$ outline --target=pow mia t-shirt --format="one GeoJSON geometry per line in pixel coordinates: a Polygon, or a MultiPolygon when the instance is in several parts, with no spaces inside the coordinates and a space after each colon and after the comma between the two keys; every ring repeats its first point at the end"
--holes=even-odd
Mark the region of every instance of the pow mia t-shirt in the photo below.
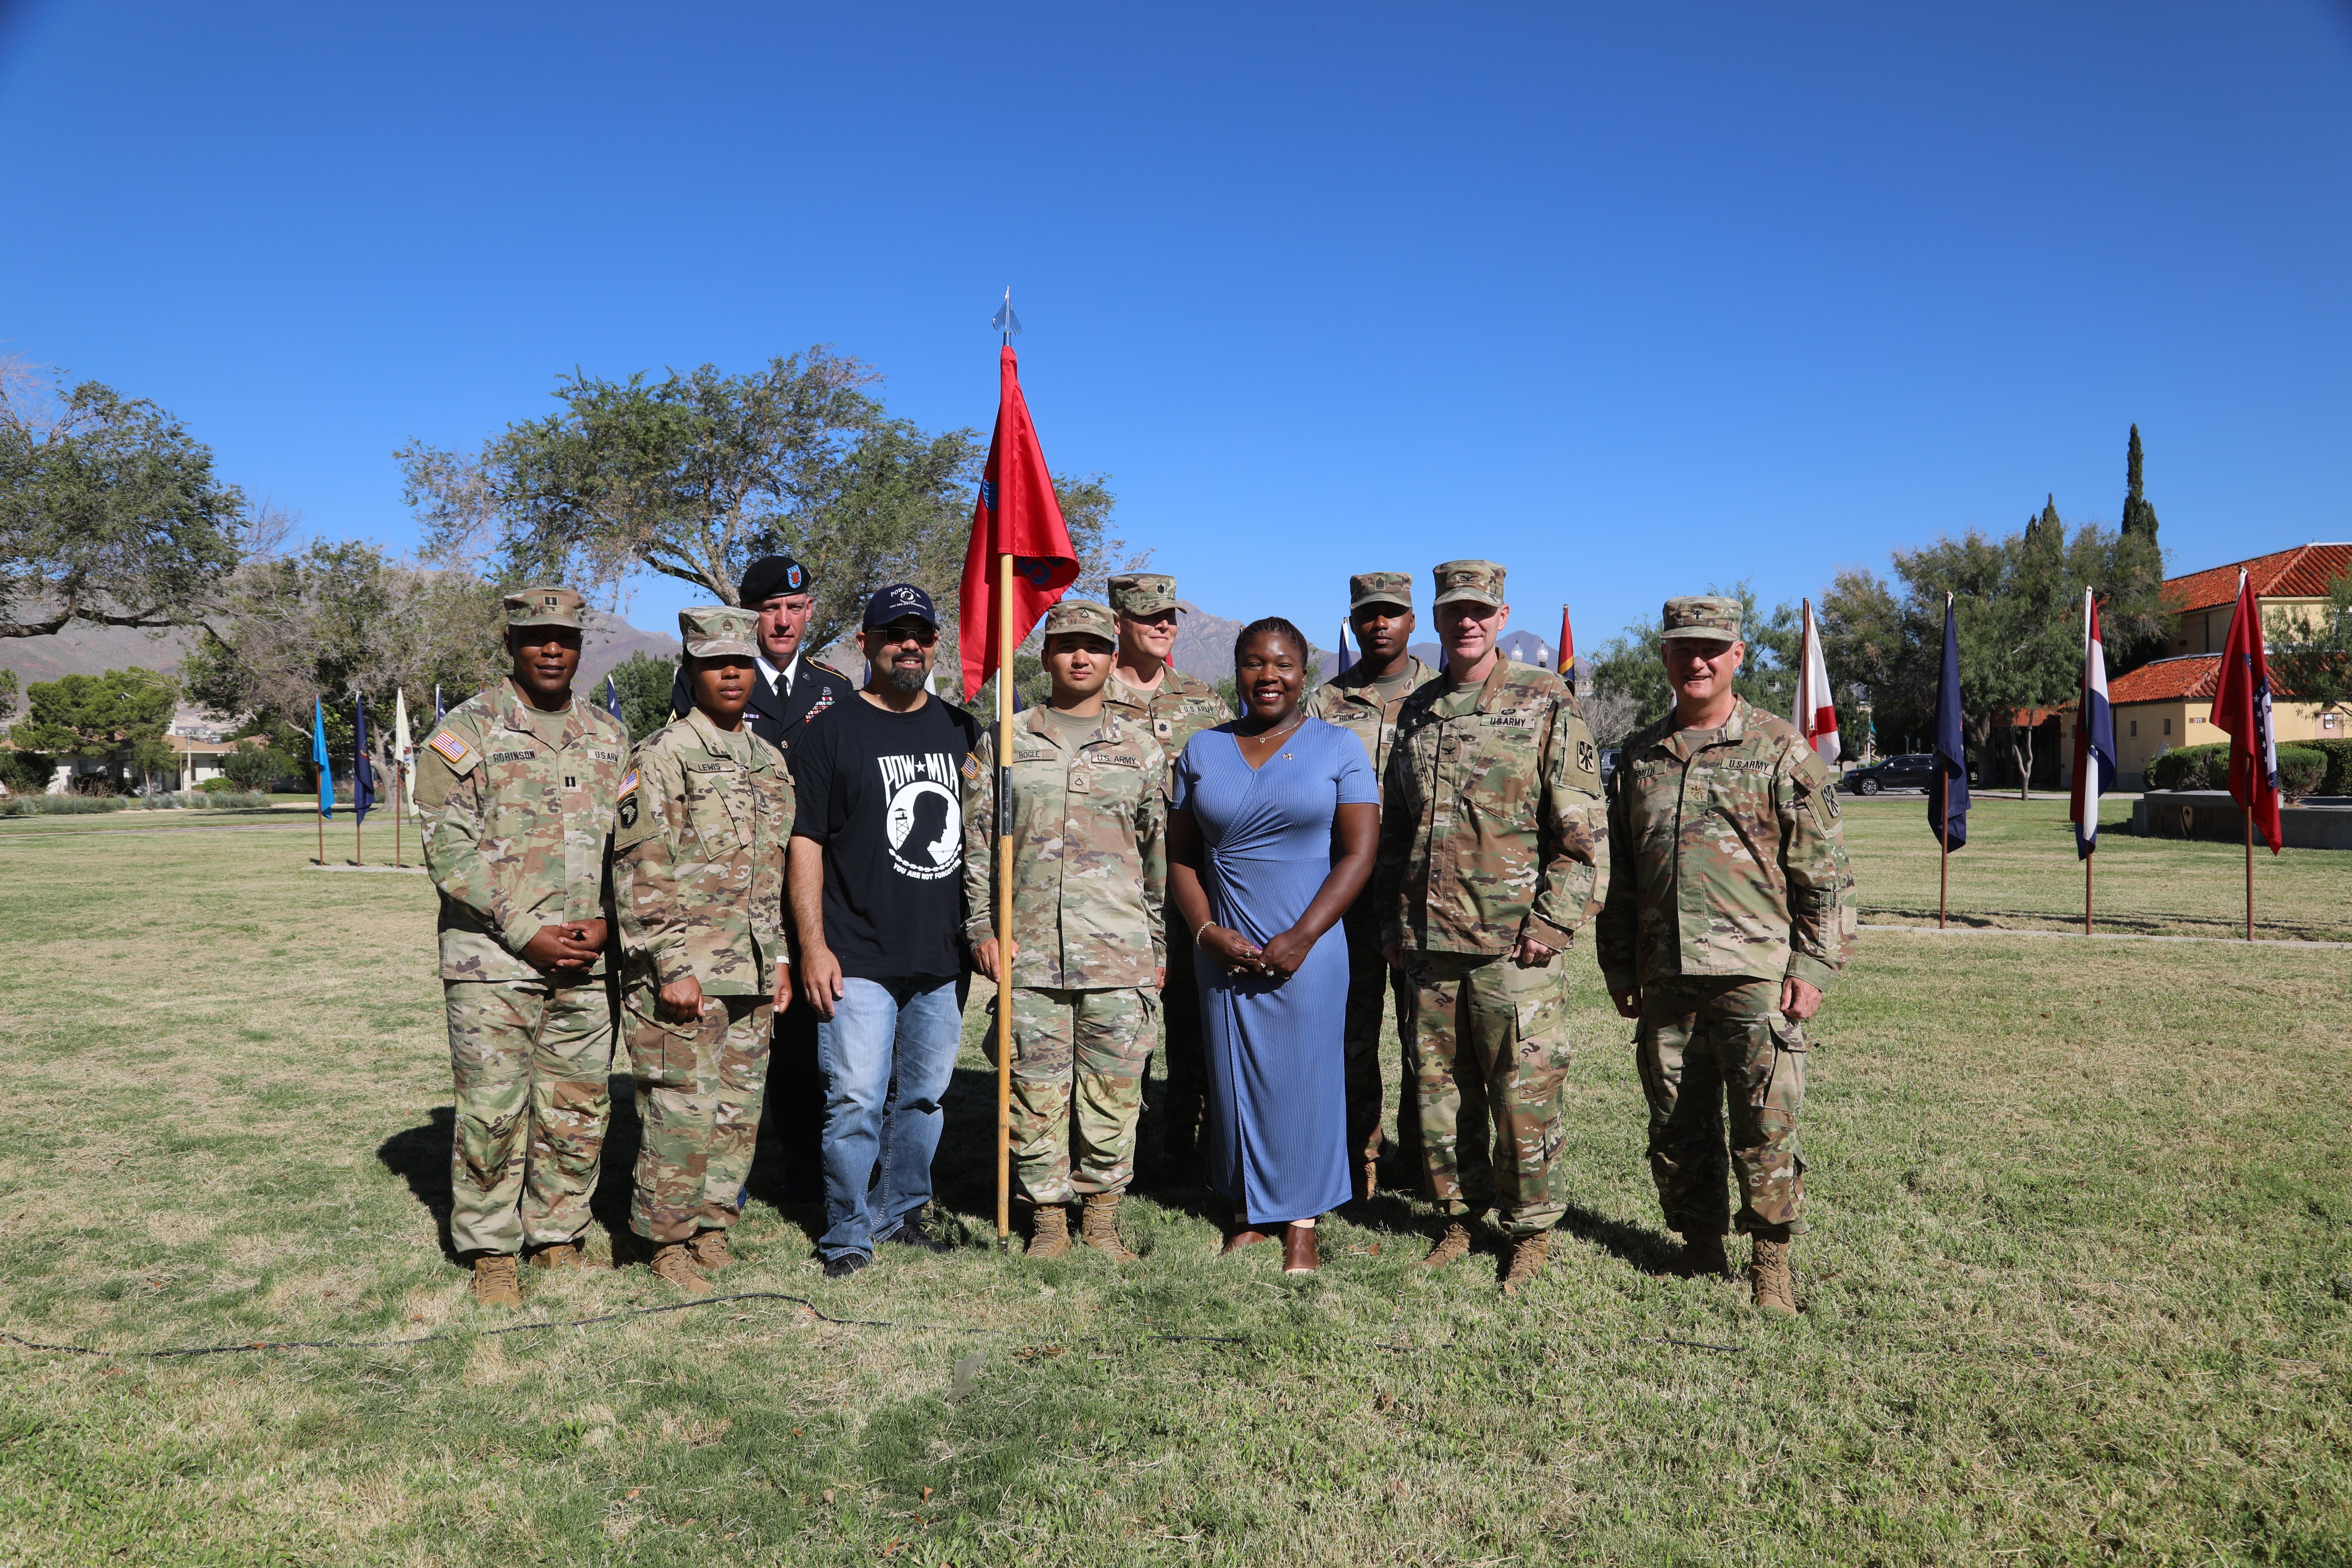
{"type": "Polygon", "coordinates": [[[910,714],[889,711],[859,696],[833,706],[823,724],[810,727],[795,751],[798,804],[793,833],[824,847],[824,916],[825,939],[846,975],[876,980],[914,976],[954,976],[965,968],[961,932],[963,921],[961,786],[963,768],[979,734],[979,723],[961,709],[932,696],[910,714]]]}

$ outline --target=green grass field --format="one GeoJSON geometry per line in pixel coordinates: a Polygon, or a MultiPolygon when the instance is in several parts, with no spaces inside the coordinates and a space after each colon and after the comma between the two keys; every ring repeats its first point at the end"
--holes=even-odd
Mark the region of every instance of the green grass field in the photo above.
{"type": "MultiPolygon", "coordinates": [[[[161,1360],[0,1348],[0,1563],[2352,1563],[2352,1163],[2345,1149],[2345,952],[1873,932],[1820,1018],[1805,1128],[1814,1230],[1798,1247],[1799,1320],[1762,1321],[1735,1286],[1665,1278],[1627,1038],[1580,953],[1569,1152],[1576,1205],[1539,1286],[1503,1301],[1491,1256],[1433,1278],[1416,1272],[1429,1216],[1393,1199],[1327,1221],[1323,1272],[1288,1281],[1265,1255],[1218,1262],[1213,1203],[1196,1191],[1145,1195],[1127,1206],[1141,1262],[1027,1264],[989,1247],[991,1079],[968,1052],[939,1169],[943,1205],[971,1246],[824,1283],[810,1256],[814,1213],[753,1199],[726,1289],[804,1296],[844,1325],[777,1300],[728,1302],[571,1329],[562,1321],[674,1300],[644,1269],[597,1269],[537,1288],[520,1319],[475,1309],[441,1239],[450,1096],[424,879],[307,873],[309,823],[131,834],[116,819],[0,826],[1,1331],[114,1352],[281,1340],[449,1336],[413,1347],[303,1349],[161,1360]]],[[[1957,910],[2055,928],[2080,883],[2058,805],[1985,802],[1953,880],[1957,910]]],[[[2224,931],[2240,895],[2234,850],[2116,837],[2101,857],[2117,929],[2224,931]]],[[[1933,919],[1935,863],[1915,799],[1847,808],[1867,919],[1933,919]]],[[[2352,860],[2294,852],[2257,871],[2280,891],[2273,934],[2343,934],[2352,860]]],[[[600,1215],[619,1222],[635,1122],[617,1115],[600,1215]]]]}

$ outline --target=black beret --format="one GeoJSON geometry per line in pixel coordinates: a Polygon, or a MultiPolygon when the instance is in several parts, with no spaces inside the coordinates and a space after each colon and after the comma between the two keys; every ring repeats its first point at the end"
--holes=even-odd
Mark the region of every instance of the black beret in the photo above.
{"type": "Polygon", "coordinates": [[[751,562],[740,583],[739,603],[744,607],[757,610],[769,597],[814,592],[814,575],[793,557],[769,554],[751,562]]]}

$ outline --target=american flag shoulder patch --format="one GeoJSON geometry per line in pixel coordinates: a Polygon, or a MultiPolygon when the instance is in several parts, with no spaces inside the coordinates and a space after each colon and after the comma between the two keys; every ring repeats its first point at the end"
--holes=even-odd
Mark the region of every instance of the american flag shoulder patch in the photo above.
{"type": "Polygon", "coordinates": [[[451,767],[462,773],[471,767],[478,759],[471,746],[462,738],[445,729],[434,736],[428,743],[431,749],[442,755],[451,767]]]}
{"type": "Polygon", "coordinates": [[[961,763],[961,773],[968,782],[978,783],[982,775],[980,766],[975,758],[968,754],[961,763]]]}
{"type": "Polygon", "coordinates": [[[616,794],[626,795],[637,787],[639,781],[639,771],[632,768],[621,782],[616,794]]]}

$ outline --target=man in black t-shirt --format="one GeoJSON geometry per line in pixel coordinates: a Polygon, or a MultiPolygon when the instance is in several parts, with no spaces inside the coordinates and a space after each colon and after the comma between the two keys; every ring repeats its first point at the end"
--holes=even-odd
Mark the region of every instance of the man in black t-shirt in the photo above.
{"type": "Polygon", "coordinates": [[[842,1278],[868,1264],[877,1240],[945,1251],[923,1224],[942,1120],[940,1104],[961,1042],[961,979],[964,971],[961,783],[979,727],[967,712],[930,696],[925,688],[937,645],[937,614],[928,595],[911,584],[889,584],[868,600],[861,638],[869,673],[857,700],[838,704],[796,749],[797,815],[793,828],[790,893],[800,945],[799,984],[818,1021],[819,1060],[825,1085],[822,1149],[828,1228],[818,1243],[827,1278],[842,1278]]]}

